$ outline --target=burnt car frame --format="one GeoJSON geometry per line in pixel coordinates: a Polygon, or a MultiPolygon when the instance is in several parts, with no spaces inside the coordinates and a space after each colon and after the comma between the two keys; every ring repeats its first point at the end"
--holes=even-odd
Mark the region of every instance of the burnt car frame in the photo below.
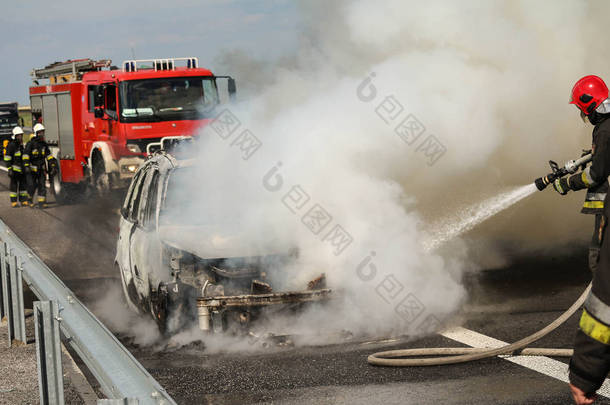
{"type": "Polygon", "coordinates": [[[268,268],[273,267],[280,271],[283,263],[293,259],[293,253],[251,255],[239,251],[240,247],[231,243],[219,236],[217,230],[223,228],[223,223],[212,226],[192,226],[188,224],[167,225],[163,215],[173,195],[187,192],[172,185],[172,179],[195,165],[193,160],[179,160],[161,147],[135,173],[121,208],[120,227],[115,264],[120,274],[125,297],[130,308],[141,313],[151,313],[162,332],[177,331],[196,319],[201,330],[215,332],[234,330],[247,331],[253,321],[270,312],[299,310],[303,305],[329,300],[332,291],[326,287],[324,276],[319,277],[301,291],[274,291],[267,277],[268,268]]]}

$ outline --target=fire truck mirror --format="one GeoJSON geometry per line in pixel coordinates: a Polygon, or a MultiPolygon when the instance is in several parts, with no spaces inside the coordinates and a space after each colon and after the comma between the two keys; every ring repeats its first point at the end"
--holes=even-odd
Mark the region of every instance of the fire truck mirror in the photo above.
{"type": "Polygon", "coordinates": [[[236,82],[234,78],[228,78],[228,92],[231,98],[234,98],[235,95],[237,90],[236,89],[236,82]]]}
{"type": "Polygon", "coordinates": [[[103,107],[105,103],[105,86],[101,85],[99,86],[95,86],[95,107],[103,107]]]}
{"type": "Polygon", "coordinates": [[[94,110],[94,117],[97,118],[104,118],[104,109],[101,107],[96,107],[94,110]]]}

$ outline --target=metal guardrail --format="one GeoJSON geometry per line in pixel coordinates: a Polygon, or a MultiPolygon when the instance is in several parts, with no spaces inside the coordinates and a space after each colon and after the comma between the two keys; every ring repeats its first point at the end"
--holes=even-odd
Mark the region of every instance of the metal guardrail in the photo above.
{"type": "MultiPolygon", "coordinates": [[[[176,404],[161,386],[116,338],[74,295],[40,258],[0,220],[0,250],[2,307],[0,315],[7,318],[9,326],[9,345],[19,342],[26,343],[22,285],[21,280],[25,282],[41,302],[35,305],[37,343],[38,349],[38,366],[44,365],[49,372],[39,369],[39,380],[42,403],[63,403],[63,380],[57,376],[57,346],[60,340],[52,338],[58,335],[58,329],[64,337],[64,343],[70,346],[79,356],[99,383],[102,391],[109,399],[119,399],[127,403],[150,404],[176,404]]],[[[112,403],[107,400],[100,400],[99,403],[112,403]]]]}

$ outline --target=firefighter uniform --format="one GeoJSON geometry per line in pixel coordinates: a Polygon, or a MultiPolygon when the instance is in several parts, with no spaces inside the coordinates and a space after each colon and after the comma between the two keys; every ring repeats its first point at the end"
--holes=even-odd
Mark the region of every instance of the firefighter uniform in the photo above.
{"type": "Polygon", "coordinates": [[[47,143],[38,136],[35,136],[26,144],[23,157],[24,166],[29,173],[28,186],[28,191],[30,202],[37,191],[39,206],[43,207],[46,206],[46,174],[48,170],[54,171],[57,164],[56,160],[51,153],[47,143]],[[50,167],[47,169],[47,162],[50,167]]]}
{"type": "Polygon", "coordinates": [[[22,157],[24,148],[22,142],[16,139],[11,141],[10,141],[6,148],[4,156],[4,161],[9,172],[10,182],[10,200],[13,207],[18,207],[18,200],[23,205],[28,205],[29,196],[26,189],[27,183],[22,162],[22,157]]]}
{"type": "MultiPolygon", "coordinates": [[[[601,236],[598,231],[600,226],[603,215],[604,203],[608,190],[609,184],[607,180],[601,183],[587,187],[587,191],[581,212],[581,213],[595,215],[595,224],[592,237],[589,246],[589,256],[588,258],[590,271],[594,273],[597,268],[601,243],[601,236]]],[[[592,154],[597,150],[598,132],[593,131],[592,154]]]]}
{"type": "MultiPolygon", "coordinates": [[[[572,384],[586,393],[594,393],[602,384],[610,370],[610,238],[607,234],[607,223],[610,216],[610,205],[607,192],[601,214],[598,221],[595,238],[597,243],[601,245],[597,269],[593,274],[592,289],[584,305],[574,345],[574,354],[570,362],[570,373],[569,377],[572,384]]],[[[595,188],[607,182],[610,171],[610,114],[598,115],[590,122],[595,123],[593,134],[594,146],[592,164],[581,172],[566,178],[561,179],[561,188],[568,190],[579,190],[587,188],[592,195],[599,189],[595,188]]],[[[600,208],[600,204],[596,202],[587,204],[587,202],[600,201],[592,198],[597,196],[589,196],[585,204],[592,208],[600,208]]]]}

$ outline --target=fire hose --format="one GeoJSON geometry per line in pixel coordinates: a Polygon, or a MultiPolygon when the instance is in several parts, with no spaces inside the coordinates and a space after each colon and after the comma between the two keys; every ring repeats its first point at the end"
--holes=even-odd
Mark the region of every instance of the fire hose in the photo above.
{"type": "Polygon", "coordinates": [[[368,357],[368,364],[379,366],[407,367],[443,365],[462,363],[503,355],[549,356],[564,357],[570,357],[573,353],[573,349],[535,348],[527,348],[527,346],[540,339],[556,329],[570,318],[583,304],[591,288],[591,283],[577,300],[561,315],[548,325],[531,335],[511,344],[494,349],[482,348],[427,348],[394,350],[375,353],[368,357]],[[439,357],[413,358],[419,356],[441,356],[439,357]]]}
{"type": "MultiPolygon", "coordinates": [[[[378,352],[369,356],[367,360],[369,364],[377,366],[404,367],[412,367],[457,364],[503,355],[545,356],[570,357],[573,353],[573,349],[539,348],[528,348],[529,345],[539,340],[566,322],[584,303],[591,289],[591,283],[575,302],[561,315],[545,327],[532,334],[513,343],[497,348],[460,348],[448,347],[407,349],[378,352]],[[421,357],[423,356],[437,356],[435,357],[421,357]]],[[[554,161],[549,161],[552,172],[535,180],[536,187],[541,191],[556,179],[576,172],[579,167],[584,167],[592,158],[592,154],[588,153],[578,159],[569,161],[561,169],[554,161]]]]}

